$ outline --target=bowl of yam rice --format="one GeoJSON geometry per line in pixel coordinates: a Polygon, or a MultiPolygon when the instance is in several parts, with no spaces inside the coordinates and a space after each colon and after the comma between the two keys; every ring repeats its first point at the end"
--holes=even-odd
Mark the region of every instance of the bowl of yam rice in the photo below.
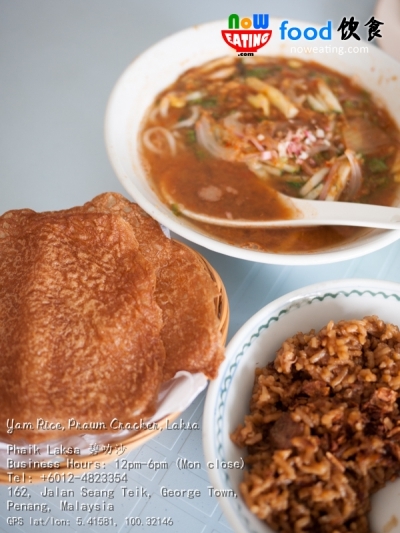
{"type": "Polygon", "coordinates": [[[400,284],[366,279],[347,279],[320,283],[296,290],[270,303],[250,319],[231,340],[217,380],[208,389],[204,414],[203,445],[210,478],[227,519],[236,533],[291,533],[296,532],[343,533],[398,532],[400,525],[398,503],[400,464],[400,320],[400,284]]]}

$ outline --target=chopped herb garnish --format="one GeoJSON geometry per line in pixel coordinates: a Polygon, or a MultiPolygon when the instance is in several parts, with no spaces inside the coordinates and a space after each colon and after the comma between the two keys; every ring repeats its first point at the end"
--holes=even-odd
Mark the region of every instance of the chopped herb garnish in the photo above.
{"type": "Polygon", "coordinates": [[[366,101],[370,99],[370,93],[364,89],[363,88],[361,92],[362,98],[366,101]]]}
{"type": "Polygon", "coordinates": [[[294,189],[298,190],[299,189],[305,184],[301,182],[296,182],[288,181],[287,184],[294,189]]]}
{"type": "Polygon", "coordinates": [[[205,99],[200,102],[200,104],[201,106],[206,108],[216,106],[218,102],[218,101],[216,97],[212,98],[213,97],[206,99],[205,99]]]}
{"type": "Polygon", "coordinates": [[[324,156],[324,152],[320,153],[317,153],[312,156],[313,161],[314,160],[316,164],[320,164],[324,163],[326,159],[324,156]]]}
{"type": "Polygon", "coordinates": [[[325,81],[327,85],[331,86],[333,85],[337,85],[337,80],[331,76],[324,74],[319,74],[320,77],[325,81]]]}
{"type": "Polygon", "coordinates": [[[375,185],[379,186],[380,187],[386,186],[389,181],[389,179],[387,175],[382,175],[384,176],[380,176],[374,180],[375,185]]]}
{"type": "Polygon", "coordinates": [[[217,105],[218,101],[217,97],[206,97],[208,98],[203,98],[195,100],[194,100],[190,103],[199,105],[205,108],[213,107],[217,105]]]}
{"type": "Polygon", "coordinates": [[[179,216],[181,215],[178,204],[174,203],[175,204],[171,204],[171,211],[172,211],[174,215],[179,216]]]}
{"type": "Polygon", "coordinates": [[[264,79],[269,76],[281,71],[282,67],[278,66],[273,66],[269,67],[260,67],[247,70],[245,74],[246,77],[255,77],[260,79],[264,79]]]}
{"type": "Polygon", "coordinates": [[[239,75],[239,76],[243,77],[246,76],[246,68],[245,64],[241,58],[236,64],[239,75]]]}
{"type": "Polygon", "coordinates": [[[197,145],[195,145],[194,148],[194,152],[197,159],[201,161],[207,158],[208,155],[206,151],[202,149],[197,145]]]}
{"type": "Polygon", "coordinates": [[[186,132],[186,143],[191,145],[192,144],[196,143],[196,134],[194,129],[188,129],[186,132]]]}
{"type": "Polygon", "coordinates": [[[384,159],[380,158],[373,158],[368,161],[368,166],[369,170],[373,173],[377,173],[386,171],[388,168],[386,163],[384,159]]]}

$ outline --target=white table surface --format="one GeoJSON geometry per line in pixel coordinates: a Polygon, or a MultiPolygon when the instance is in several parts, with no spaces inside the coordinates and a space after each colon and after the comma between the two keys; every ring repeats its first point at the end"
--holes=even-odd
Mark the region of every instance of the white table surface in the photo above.
{"type": "MultiPolygon", "coordinates": [[[[361,28],[374,12],[375,0],[337,0],[260,1],[228,0],[192,2],[181,0],[0,0],[0,214],[10,209],[29,207],[38,211],[59,209],[81,204],[104,191],[124,192],[108,161],[103,138],[104,111],[111,90],[120,74],[135,56],[160,39],[191,25],[228,17],[232,12],[244,16],[257,12],[290,19],[302,19],[323,25],[330,18],[337,27],[344,16],[360,20],[360,34],[365,37],[365,29],[361,28]]],[[[147,463],[142,469],[129,472],[128,486],[132,489],[142,488],[150,496],[124,497],[119,486],[115,485],[114,511],[87,513],[60,511],[59,498],[45,498],[39,493],[50,484],[29,485],[29,502],[49,502],[52,517],[69,521],[69,525],[31,525],[29,518],[48,517],[36,512],[7,512],[6,501],[10,499],[8,486],[0,487],[0,531],[12,532],[79,531],[111,532],[146,531],[181,533],[228,533],[230,529],[215,498],[208,494],[209,482],[202,453],[201,432],[184,430],[165,433],[129,454],[130,461],[147,463]],[[174,526],[127,526],[125,517],[173,517],[174,526]],[[179,489],[201,489],[202,497],[195,499],[161,497],[160,486],[179,489]],[[113,516],[117,526],[76,526],[76,517],[113,516]],[[180,471],[176,462],[179,457],[201,462],[201,469],[180,471]],[[24,517],[24,525],[9,525],[6,519],[12,516],[24,517]],[[150,459],[168,467],[156,471],[149,466],[150,459]]],[[[322,280],[358,277],[383,279],[400,282],[400,242],[360,259],[322,266],[298,267],[266,265],[230,258],[195,246],[219,272],[227,289],[231,310],[229,337],[255,312],[274,299],[292,290],[322,280]]],[[[182,416],[183,420],[201,423],[204,394],[182,416]]],[[[78,500],[80,486],[99,489],[105,487],[75,482],[74,489],[78,500]]],[[[106,471],[115,471],[112,463],[106,471]]]]}

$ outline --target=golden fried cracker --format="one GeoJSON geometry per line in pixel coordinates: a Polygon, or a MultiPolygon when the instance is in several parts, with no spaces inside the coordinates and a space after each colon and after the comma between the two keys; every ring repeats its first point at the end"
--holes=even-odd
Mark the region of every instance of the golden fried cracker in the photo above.
{"type": "MultiPolygon", "coordinates": [[[[35,424],[38,417],[62,423],[66,428],[70,417],[85,422],[104,422],[108,427],[110,416],[122,420],[132,420],[133,414],[150,414],[161,378],[165,352],[159,335],[162,325],[161,313],[154,300],[155,274],[151,265],[141,254],[130,225],[119,216],[94,213],[47,213],[40,215],[22,211],[7,213],[0,219],[0,433],[5,438],[6,418],[35,424]]],[[[45,440],[52,436],[49,431],[39,436],[28,430],[23,437],[29,440],[45,440]]],[[[23,436],[20,431],[15,438],[23,436]]]]}
{"type": "Polygon", "coordinates": [[[160,271],[157,277],[156,292],[156,300],[162,310],[164,325],[161,334],[166,350],[166,359],[164,369],[164,380],[171,379],[178,370],[185,370],[192,373],[202,372],[210,379],[215,378],[220,364],[224,356],[219,329],[216,306],[219,296],[217,285],[211,278],[210,274],[195,252],[176,241],[171,241],[172,253],[168,266],[160,271]]]}
{"type": "Polygon", "coordinates": [[[112,192],[99,195],[89,202],[85,203],[82,209],[89,212],[100,211],[98,212],[118,214],[128,222],[132,227],[139,243],[140,249],[144,255],[154,266],[158,270],[164,267],[168,264],[171,252],[170,241],[163,232],[158,222],[152,218],[136,204],[117,193],[112,192]]]}
{"type": "MultiPolygon", "coordinates": [[[[223,355],[215,302],[218,297],[217,287],[203,263],[193,251],[165,237],[159,225],[138,207],[117,193],[105,193],[83,206],[57,212],[37,213],[30,210],[10,211],[0,218],[0,404],[3,414],[0,424],[7,418],[23,419],[34,416],[56,421],[79,416],[89,417],[91,422],[111,416],[126,420],[134,411],[144,417],[150,413],[164,366],[162,380],[169,380],[178,370],[201,371],[209,378],[215,377],[223,355]],[[88,367],[84,365],[83,356],[86,352],[93,363],[88,367]],[[58,298],[61,293],[69,296],[60,302],[58,298]],[[168,356],[164,367],[165,350],[168,356]]],[[[40,439],[51,438],[49,432],[40,439]]],[[[35,440],[25,432],[25,438],[35,440]]]]}
{"type": "Polygon", "coordinates": [[[156,299],[163,312],[164,327],[161,334],[166,350],[166,365],[164,371],[164,381],[172,378],[177,371],[202,372],[211,379],[216,377],[217,370],[223,358],[223,350],[220,339],[219,326],[214,302],[218,297],[217,287],[204,265],[193,251],[166,237],[157,222],[148,215],[138,206],[117,193],[105,193],[98,196],[83,206],[84,210],[117,213],[132,225],[141,250],[145,256],[155,266],[157,279],[156,290],[156,299]]]}

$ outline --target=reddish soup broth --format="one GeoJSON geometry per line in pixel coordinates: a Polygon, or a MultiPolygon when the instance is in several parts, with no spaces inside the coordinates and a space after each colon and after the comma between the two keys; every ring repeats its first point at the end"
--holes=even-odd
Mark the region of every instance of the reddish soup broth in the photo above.
{"type": "MultiPolygon", "coordinates": [[[[180,217],[182,206],[195,212],[223,218],[256,220],[290,218],[292,212],[278,199],[277,190],[294,197],[332,201],[364,202],[385,205],[393,204],[400,179],[400,136],[397,126],[385,108],[374,101],[371,95],[351,79],[314,62],[305,62],[295,59],[259,57],[242,60],[226,56],[187,71],[157,97],[145,120],[141,136],[143,160],[158,195],[180,217]]],[[[234,245],[272,252],[289,253],[321,250],[355,239],[367,230],[347,227],[321,227],[290,229],[237,229],[195,222],[204,232],[234,245]]]]}

